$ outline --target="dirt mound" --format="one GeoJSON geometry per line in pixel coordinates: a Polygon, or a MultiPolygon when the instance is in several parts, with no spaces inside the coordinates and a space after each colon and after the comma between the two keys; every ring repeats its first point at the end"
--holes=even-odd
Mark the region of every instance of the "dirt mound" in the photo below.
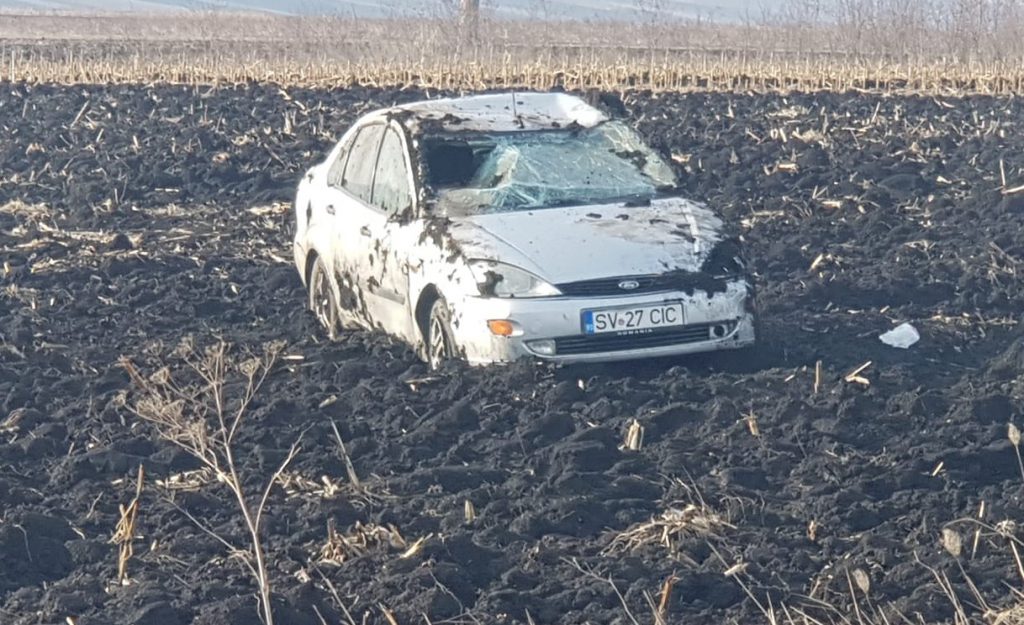
{"type": "Polygon", "coordinates": [[[341,601],[358,622],[387,623],[382,605],[401,623],[475,617],[482,622],[582,623],[651,622],[647,594],[657,606],[666,580],[677,578],[664,607],[668,622],[756,622],[767,605],[797,607],[825,621],[856,609],[943,619],[953,612],[928,566],[947,576],[966,600],[965,572],[995,605],[1017,574],[1011,550],[1024,483],[1006,426],[1021,414],[1023,211],[1002,189],[1024,183],[1023,103],[1016,99],[895,98],[860,95],[628,95],[623,103],[642,131],[680,167],[688,195],[708,202],[742,229],[757,276],[765,341],[756,359],[717,357],[555,370],[527,363],[485,371],[456,366],[431,376],[407,349],[380,337],[353,333],[334,346],[322,343],[289,260],[288,203],[296,178],[357,115],[378,105],[421,98],[415,90],[52,86],[5,85],[0,96],[0,248],[5,274],[0,311],[0,621],[17,625],[78,617],[78,623],[253,623],[253,586],[240,562],[177,508],[193,513],[218,535],[240,544],[245,538],[227,491],[181,452],[158,439],[125,408],[129,380],[116,363],[125,354],[154,369],[189,335],[202,345],[223,336],[242,350],[283,338],[289,356],[270,379],[239,442],[252,485],[266,478],[301,433],[303,451],[269,501],[266,534],[281,623],[342,622],[341,601]],[[109,542],[141,463],[147,470],[129,586],[116,585],[116,547],[109,542]],[[923,339],[907,351],[884,346],[877,335],[905,321],[915,324],[923,339]],[[365,491],[351,491],[331,423],[337,424],[365,491]],[[329,523],[362,546],[352,553],[327,548],[329,523]],[[645,430],[640,450],[626,449],[623,436],[635,419],[645,430]],[[944,528],[961,538],[959,563],[942,545],[944,528]],[[694,531],[695,511],[720,521],[708,532],[694,531]],[[377,527],[401,537],[374,542],[377,527]],[[648,532],[669,522],[665,538],[648,532]]]}

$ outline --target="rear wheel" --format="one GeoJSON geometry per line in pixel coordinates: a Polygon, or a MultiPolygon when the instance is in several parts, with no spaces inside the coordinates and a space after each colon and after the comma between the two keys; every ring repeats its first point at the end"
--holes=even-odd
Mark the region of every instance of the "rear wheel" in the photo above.
{"type": "Polygon", "coordinates": [[[454,358],[454,345],[451,328],[451,314],[447,303],[442,297],[434,302],[431,309],[426,340],[427,348],[427,360],[430,368],[436,370],[446,361],[454,358]]]}
{"type": "Polygon", "coordinates": [[[329,274],[322,258],[318,257],[312,269],[308,285],[309,307],[326,331],[328,338],[332,341],[337,339],[340,328],[337,302],[334,296],[330,281],[329,274]]]}

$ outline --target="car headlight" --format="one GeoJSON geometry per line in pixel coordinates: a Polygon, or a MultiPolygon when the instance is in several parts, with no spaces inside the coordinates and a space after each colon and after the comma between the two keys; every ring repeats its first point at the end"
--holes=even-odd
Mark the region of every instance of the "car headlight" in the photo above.
{"type": "Polygon", "coordinates": [[[469,265],[481,294],[485,296],[510,297],[541,297],[562,295],[559,290],[547,282],[529,272],[514,266],[489,260],[471,260],[469,265]]]}

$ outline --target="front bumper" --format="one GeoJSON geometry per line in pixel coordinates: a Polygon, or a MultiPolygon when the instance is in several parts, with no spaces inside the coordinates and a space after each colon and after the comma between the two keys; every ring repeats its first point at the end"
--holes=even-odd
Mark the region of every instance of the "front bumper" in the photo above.
{"type": "Polygon", "coordinates": [[[755,342],[753,290],[746,281],[738,280],[729,284],[726,290],[709,296],[706,292],[668,292],[630,296],[604,297],[564,297],[521,299],[467,297],[456,306],[453,327],[454,339],[471,364],[485,364],[513,361],[525,357],[534,357],[561,364],[617,361],[689,354],[741,348],[755,342]],[[582,315],[584,310],[637,306],[681,302],[686,310],[686,325],[645,333],[588,335],[583,332],[582,315]],[[495,336],[489,331],[487,321],[505,318],[514,322],[518,331],[511,337],[495,336]],[[535,341],[555,342],[555,353],[542,353],[535,348],[535,341]]]}

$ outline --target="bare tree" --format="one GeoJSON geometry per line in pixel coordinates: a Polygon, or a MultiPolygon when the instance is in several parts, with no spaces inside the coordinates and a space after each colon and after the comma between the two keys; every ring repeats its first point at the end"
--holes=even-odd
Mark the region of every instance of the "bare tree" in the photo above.
{"type": "Polygon", "coordinates": [[[460,9],[464,22],[465,23],[471,23],[479,19],[480,7],[480,0],[461,0],[460,9]]]}

